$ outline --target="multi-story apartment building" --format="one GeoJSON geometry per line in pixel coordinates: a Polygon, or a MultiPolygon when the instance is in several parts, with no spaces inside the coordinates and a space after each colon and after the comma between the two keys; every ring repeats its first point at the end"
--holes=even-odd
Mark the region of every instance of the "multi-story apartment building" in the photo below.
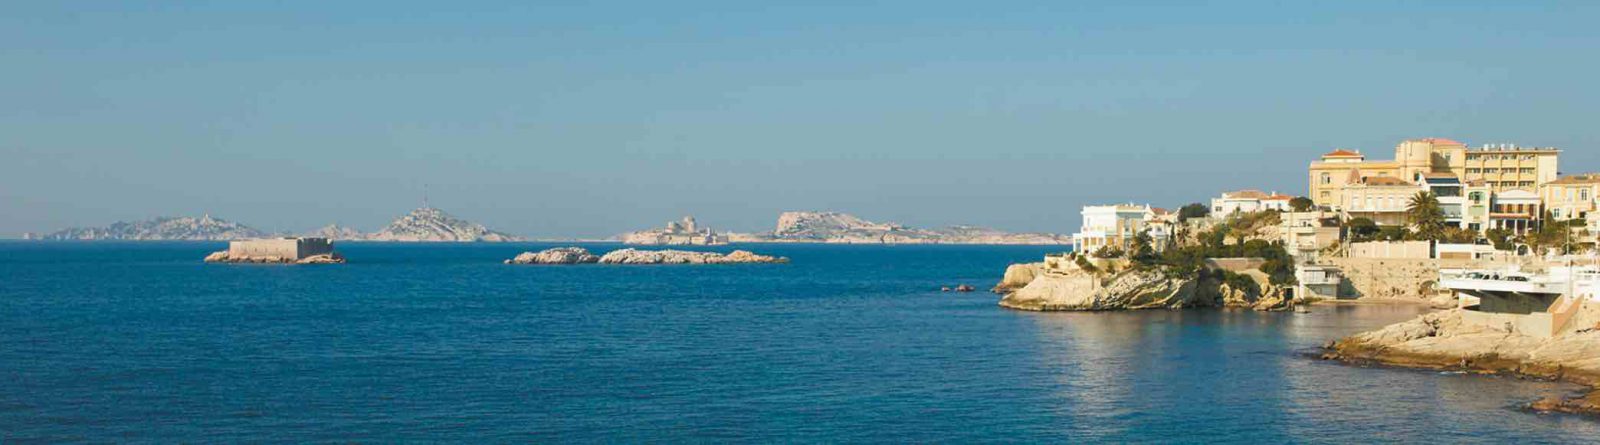
{"type": "Polygon", "coordinates": [[[1343,201],[1337,204],[1338,208],[1350,218],[1366,217],[1380,225],[1406,225],[1405,213],[1412,197],[1424,189],[1415,183],[1388,176],[1367,177],[1360,182],[1348,184],[1343,188],[1342,196],[1343,201]]]}
{"type": "Polygon", "coordinates": [[[1156,211],[1148,205],[1117,204],[1113,205],[1084,206],[1081,211],[1082,223],[1080,231],[1074,235],[1074,251],[1092,253],[1102,248],[1108,247],[1126,251],[1132,242],[1134,236],[1147,228],[1148,223],[1155,219],[1156,211]]]}
{"type": "Polygon", "coordinates": [[[1391,177],[1421,185],[1429,174],[1454,176],[1463,184],[1481,181],[1494,193],[1510,190],[1536,191],[1542,184],[1556,180],[1560,150],[1553,148],[1524,148],[1509,144],[1487,145],[1477,148],[1469,148],[1461,142],[1442,138],[1425,138],[1403,141],[1395,147],[1395,160],[1368,160],[1358,151],[1341,149],[1325,154],[1309,165],[1310,198],[1318,205],[1337,206],[1346,201],[1342,195],[1345,188],[1373,177],[1391,177]]]}

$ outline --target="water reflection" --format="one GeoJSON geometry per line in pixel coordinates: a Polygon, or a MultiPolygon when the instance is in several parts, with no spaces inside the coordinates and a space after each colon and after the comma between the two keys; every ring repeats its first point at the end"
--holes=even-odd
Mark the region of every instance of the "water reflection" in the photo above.
{"type": "Polygon", "coordinates": [[[1502,435],[1507,423],[1527,425],[1514,433],[1531,440],[1545,441],[1597,436],[1566,436],[1573,433],[1600,434],[1600,423],[1560,416],[1541,416],[1516,412],[1512,406],[1552,393],[1573,390],[1573,385],[1475,376],[1442,376],[1434,373],[1386,368],[1361,368],[1317,360],[1305,354],[1329,340],[1414,317],[1428,309],[1414,306],[1361,305],[1357,306],[1318,306],[1310,313],[1271,313],[1207,310],[1086,313],[1017,313],[1033,326],[1041,369],[1051,372],[1051,394],[1061,403],[1053,409],[1058,426],[1080,440],[1126,441],[1152,437],[1184,437],[1194,441],[1269,442],[1339,442],[1413,438],[1423,435],[1470,442],[1487,431],[1502,435]]]}

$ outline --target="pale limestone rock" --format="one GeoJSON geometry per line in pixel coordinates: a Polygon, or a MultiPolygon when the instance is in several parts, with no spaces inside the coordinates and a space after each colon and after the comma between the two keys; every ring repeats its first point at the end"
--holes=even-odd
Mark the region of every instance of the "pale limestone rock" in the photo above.
{"type": "Polygon", "coordinates": [[[1045,272],[1045,263],[1039,262],[1037,263],[1013,264],[1007,267],[1002,279],[991,291],[1002,294],[1010,292],[1023,287],[1045,272]]]}
{"type": "Polygon", "coordinates": [[[1169,277],[1158,271],[1151,270],[1145,271],[1135,270],[1104,277],[1084,272],[1060,273],[1047,273],[1036,278],[1026,286],[1002,298],[1000,305],[1008,308],[1045,311],[1084,311],[1212,306],[1216,301],[1204,298],[1203,293],[1197,291],[1197,280],[1169,277]]]}
{"type": "Polygon", "coordinates": [[[577,247],[550,248],[539,252],[524,252],[509,260],[504,261],[508,264],[573,264],[596,263],[600,260],[599,256],[593,254],[583,248],[577,247]]]}
{"type": "Polygon", "coordinates": [[[523,241],[523,238],[491,230],[480,224],[462,220],[435,208],[423,207],[397,219],[380,231],[366,236],[367,240],[380,241],[436,242],[496,242],[523,241]]]}
{"type": "Polygon", "coordinates": [[[605,264],[722,264],[745,263],[781,263],[788,262],[788,258],[758,255],[748,251],[737,250],[725,255],[713,252],[701,252],[674,250],[641,250],[629,248],[609,252],[600,258],[599,262],[605,264]]]}

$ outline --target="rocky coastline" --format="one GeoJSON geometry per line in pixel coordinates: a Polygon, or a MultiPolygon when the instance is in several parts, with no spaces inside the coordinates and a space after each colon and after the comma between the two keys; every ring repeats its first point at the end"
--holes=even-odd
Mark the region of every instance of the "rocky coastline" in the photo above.
{"type": "Polygon", "coordinates": [[[1324,346],[1321,358],[1357,365],[1382,365],[1408,368],[1459,371],[1472,373],[1570,381],[1590,388],[1585,394],[1529,402],[1525,408],[1538,412],[1558,412],[1600,417],[1600,344],[1600,307],[1591,303],[1580,314],[1575,328],[1549,338],[1537,338],[1521,334],[1463,322],[1463,308],[1429,313],[1414,319],[1333,341],[1324,346]]]}
{"type": "Polygon", "coordinates": [[[558,265],[585,264],[616,264],[639,265],[662,264],[740,264],[763,263],[787,263],[790,259],[783,257],[761,255],[743,250],[736,250],[726,254],[714,252],[706,252],[675,250],[644,250],[629,248],[612,251],[602,255],[596,255],[581,247],[560,247],[537,252],[525,252],[505,261],[506,264],[535,264],[558,265]]]}
{"type": "Polygon", "coordinates": [[[1196,308],[1200,307],[1245,308],[1263,311],[1291,310],[1294,304],[1286,295],[1286,289],[1277,286],[1263,285],[1247,275],[1203,269],[1185,275],[1158,268],[1121,267],[1118,273],[1113,262],[1102,262],[1102,266],[1081,265],[1071,260],[1053,263],[1012,264],[992,291],[1003,295],[998,304],[1009,309],[1033,311],[1092,311],[1196,308]]]}

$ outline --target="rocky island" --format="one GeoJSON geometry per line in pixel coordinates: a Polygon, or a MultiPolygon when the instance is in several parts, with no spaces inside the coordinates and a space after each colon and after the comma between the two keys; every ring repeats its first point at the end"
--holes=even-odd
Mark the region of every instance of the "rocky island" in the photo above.
{"type": "Polygon", "coordinates": [[[430,242],[502,242],[525,241],[522,237],[511,235],[488,229],[484,225],[457,218],[439,209],[423,206],[395,220],[378,232],[365,235],[360,239],[373,241],[430,242]]]}
{"type": "Polygon", "coordinates": [[[663,228],[625,233],[617,237],[625,244],[646,245],[721,245],[728,244],[730,238],[725,234],[720,234],[711,228],[700,226],[692,216],[686,216],[680,221],[669,221],[663,228]]]}
{"type": "Polygon", "coordinates": [[[629,248],[612,251],[602,256],[595,255],[580,247],[563,247],[549,249],[539,252],[525,252],[504,262],[508,264],[692,264],[786,263],[788,258],[755,254],[748,251],[738,250],[725,254],[713,252],[704,252],[673,250],[642,250],[629,248]]]}
{"type": "Polygon", "coordinates": [[[27,237],[30,239],[49,240],[81,240],[164,241],[178,240],[187,241],[218,241],[264,237],[269,235],[265,232],[240,224],[205,215],[199,218],[191,217],[161,217],[143,221],[125,222],[118,222],[105,227],[79,228],[70,228],[47,234],[27,237]]]}
{"type": "Polygon", "coordinates": [[[215,252],[205,257],[204,261],[208,263],[257,263],[280,264],[341,264],[345,262],[344,258],[333,250],[332,242],[325,238],[302,238],[284,237],[286,238],[242,240],[230,241],[228,250],[215,252]]]}

